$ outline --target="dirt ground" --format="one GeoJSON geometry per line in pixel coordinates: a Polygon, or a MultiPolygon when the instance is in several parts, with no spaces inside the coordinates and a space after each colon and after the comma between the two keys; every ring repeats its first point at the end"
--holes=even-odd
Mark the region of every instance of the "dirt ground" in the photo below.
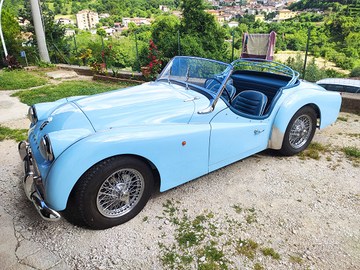
{"type": "MultiPolygon", "coordinates": [[[[185,211],[190,218],[194,218],[202,213],[214,213],[211,219],[221,233],[216,240],[217,247],[225,253],[226,259],[232,262],[228,264],[229,269],[254,269],[257,264],[266,269],[360,269],[360,185],[359,166],[339,149],[348,146],[360,148],[360,115],[340,112],[341,119],[322,130],[316,132],[314,141],[328,146],[329,150],[320,152],[320,159],[300,158],[299,156],[283,157],[272,151],[265,151],[235,163],[166,192],[154,194],[142,212],[128,223],[103,231],[94,231],[74,226],[64,219],[55,223],[43,221],[23,192],[22,185],[23,168],[17,152],[17,143],[10,140],[0,142],[0,205],[13,219],[15,233],[18,243],[29,241],[42,246],[61,258],[70,269],[168,269],[168,265],[164,264],[164,247],[175,246],[178,226],[170,222],[169,216],[164,211],[164,205],[170,200],[179,210],[178,216],[185,211]],[[250,239],[262,246],[271,248],[280,255],[281,259],[274,259],[261,253],[259,248],[252,260],[236,251],[236,243],[239,239],[246,240],[250,239]],[[229,219],[241,223],[239,228],[229,229],[229,219]],[[239,213],[235,211],[236,207],[244,209],[239,213]],[[254,219],[249,222],[250,213],[254,219]]],[[[10,96],[11,91],[0,91],[0,124],[13,128],[28,128],[29,122],[25,117],[27,113],[27,106],[10,96]]],[[[194,257],[194,262],[185,269],[196,269],[195,263],[204,259],[190,247],[187,251],[194,257]]],[[[210,241],[212,237],[208,234],[204,241],[210,241]]],[[[183,252],[177,247],[176,252],[183,252]]]]}

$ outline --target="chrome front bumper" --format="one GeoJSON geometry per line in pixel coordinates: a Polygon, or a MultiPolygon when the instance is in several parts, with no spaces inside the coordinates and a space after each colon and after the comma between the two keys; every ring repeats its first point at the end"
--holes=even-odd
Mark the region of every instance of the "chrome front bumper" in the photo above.
{"type": "Polygon", "coordinates": [[[57,212],[47,206],[38,188],[37,184],[42,182],[41,176],[36,173],[35,168],[35,160],[33,160],[30,148],[26,141],[21,141],[18,146],[18,149],[20,157],[23,161],[25,174],[23,182],[24,188],[26,195],[34,204],[37,210],[43,219],[50,221],[56,221],[60,219],[61,215],[57,212]]]}

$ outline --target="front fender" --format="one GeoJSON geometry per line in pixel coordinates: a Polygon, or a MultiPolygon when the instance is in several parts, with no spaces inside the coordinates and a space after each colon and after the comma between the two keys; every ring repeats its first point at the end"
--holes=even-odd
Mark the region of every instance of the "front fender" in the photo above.
{"type": "Polygon", "coordinates": [[[71,191],[78,180],[89,168],[101,161],[112,156],[127,155],[132,155],[139,156],[148,160],[155,166],[160,175],[161,183],[160,190],[163,191],[181,184],[195,178],[208,173],[208,152],[210,128],[209,124],[178,124],[180,125],[168,124],[170,125],[147,126],[131,127],[105,130],[84,138],[72,145],[61,154],[54,162],[44,182],[45,196],[45,200],[48,205],[56,211],[60,211],[65,209],[71,191]]]}
{"type": "MultiPolygon", "coordinates": [[[[339,93],[320,90],[317,87],[310,84],[305,84],[310,87],[306,89],[303,87],[295,92],[290,94],[282,103],[275,117],[270,141],[268,147],[274,149],[281,149],[284,136],[287,127],[291,119],[296,112],[303,107],[308,105],[313,107],[319,112],[320,124],[319,129],[321,129],[336,121],[341,105],[341,96],[339,93]]],[[[283,91],[291,91],[291,89],[283,91]]]]}

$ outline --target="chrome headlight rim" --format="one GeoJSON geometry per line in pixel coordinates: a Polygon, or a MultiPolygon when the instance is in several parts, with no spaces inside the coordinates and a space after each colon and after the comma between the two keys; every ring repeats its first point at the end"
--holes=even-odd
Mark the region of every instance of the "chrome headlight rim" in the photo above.
{"type": "Polygon", "coordinates": [[[50,138],[48,135],[48,133],[41,138],[39,145],[39,149],[41,154],[44,159],[50,161],[50,162],[54,160],[54,156],[51,145],[50,138]]]}
{"type": "Polygon", "coordinates": [[[31,106],[28,111],[28,117],[32,124],[35,125],[38,121],[37,115],[36,111],[35,106],[31,106]]]}

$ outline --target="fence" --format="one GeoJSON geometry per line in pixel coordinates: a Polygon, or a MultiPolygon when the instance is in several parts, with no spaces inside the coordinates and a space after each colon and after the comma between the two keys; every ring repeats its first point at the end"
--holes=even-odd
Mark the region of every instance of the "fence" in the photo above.
{"type": "MultiPolygon", "coordinates": [[[[101,35],[73,36],[69,38],[68,43],[71,52],[65,55],[64,51],[54,43],[49,47],[52,63],[63,63],[77,65],[87,65],[95,61],[100,62],[104,61],[108,68],[116,68],[121,69],[125,68],[140,71],[140,68],[144,63],[146,49],[148,48],[148,40],[150,37],[143,33],[135,33],[126,37],[104,37],[101,35]],[[113,46],[116,56],[112,57],[107,51],[109,46],[113,46]],[[101,55],[103,53],[108,54],[104,59],[101,55]]],[[[345,75],[338,73],[337,68],[324,61],[319,69],[324,71],[316,74],[317,78],[314,77],[314,62],[308,58],[309,52],[314,56],[320,56],[324,50],[330,60],[334,58],[337,65],[353,63],[359,63],[358,59],[348,57],[343,53],[335,50],[335,46],[341,46],[346,47],[347,43],[332,45],[324,44],[320,46],[316,45],[316,40],[312,39],[311,34],[311,28],[309,28],[306,41],[306,45],[288,37],[283,35],[278,34],[276,46],[277,51],[285,48],[296,49],[299,51],[306,51],[302,58],[291,54],[292,60],[281,58],[276,54],[274,60],[287,64],[297,71],[301,73],[301,78],[309,80],[315,80],[324,77],[340,77],[345,75]],[[310,65],[313,71],[306,71],[310,65]]],[[[231,37],[225,42],[226,50],[226,61],[230,62],[240,57],[240,53],[242,41],[242,35],[235,36],[233,28],[231,37]]],[[[173,49],[173,56],[182,54],[182,42],[179,30],[173,40],[177,39],[177,50],[173,49]]],[[[19,60],[24,62],[24,59],[19,60]]]]}

